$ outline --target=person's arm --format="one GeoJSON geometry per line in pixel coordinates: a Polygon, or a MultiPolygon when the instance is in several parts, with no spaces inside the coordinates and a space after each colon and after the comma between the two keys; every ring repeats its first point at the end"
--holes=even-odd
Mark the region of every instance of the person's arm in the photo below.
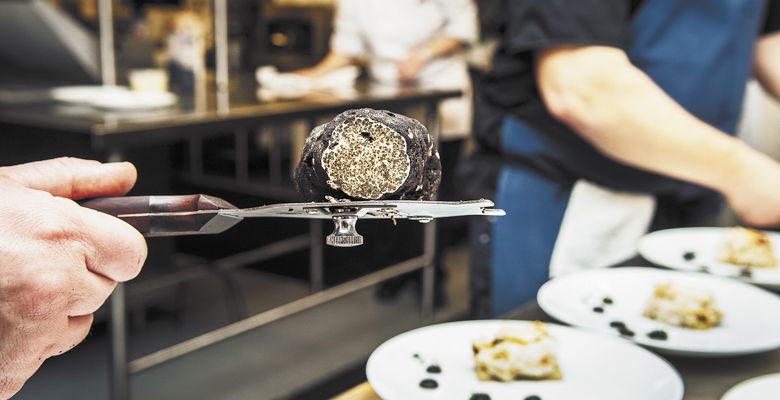
{"type": "Polygon", "coordinates": [[[475,41],[478,33],[477,10],[473,0],[438,0],[445,22],[440,36],[429,41],[408,54],[406,58],[398,63],[399,77],[400,82],[410,82],[416,79],[421,69],[430,61],[456,53],[475,41]]]}
{"type": "Polygon", "coordinates": [[[625,53],[618,48],[602,46],[575,46],[548,49],[538,52],[537,71],[538,84],[546,106],[553,116],[569,126],[607,156],[629,165],[695,183],[722,192],[737,213],[749,224],[773,226],[780,223],[780,165],[756,150],[694,117],[672,99],[645,74],[631,63],[625,53]]]}
{"type": "Polygon", "coordinates": [[[444,57],[462,50],[466,43],[462,39],[453,37],[440,37],[433,40],[409,53],[406,58],[398,62],[399,80],[403,82],[410,82],[416,79],[421,69],[429,62],[437,58],[444,57]]]}
{"type": "Polygon", "coordinates": [[[295,71],[299,75],[311,77],[317,77],[328,73],[337,69],[356,64],[358,61],[357,59],[331,50],[319,63],[311,67],[302,69],[295,71]]]}
{"type": "Polygon", "coordinates": [[[95,311],[103,304],[118,282],[133,278],[138,274],[146,257],[146,242],[139,232],[121,220],[80,206],[71,199],[123,195],[132,187],[136,178],[135,168],[129,163],[102,164],[95,161],[64,158],[0,168],[0,258],[0,384],[0,398],[5,399],[14,395],[47,358],[64,353],[79,344],[89,333],[95,311]]]}
{"type": "Polygon", "coordinates": [[[755,73],[756,77],[766,91],[777,99],[780,99],[780,32],[777,32],[764,36],[757,42],[755,54],[755,73]]]}

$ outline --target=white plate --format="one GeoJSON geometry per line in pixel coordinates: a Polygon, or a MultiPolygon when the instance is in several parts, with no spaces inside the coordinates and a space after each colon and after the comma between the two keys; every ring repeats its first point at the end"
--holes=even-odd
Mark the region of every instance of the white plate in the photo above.
{"type": "Polygon", "coordinates": [[[169,107],[175,104],[177,100],[176,96],[167,92],[139,92],[133,91],[121,86],[72,86],[52,89],[50,93],[52,98],[58,101],[70,103],[85,104],[100,108],[113,109],[148,109],[169,107]]]}
{"type": "MultiPolygon", "coordinates": [[[[740,277],[741,267],[731,264],[722,263],[718,259],[719,250],[732,228],[680,228],[653,232],[644,236],[638,243],[638,249],[641,256],[655,264],[675,269],[693,271],[699,271],[702,266],[706,266],[710,274],[732,277],[773,289],[780,290],[780,268],[752,268],[752,277],[740,277]],[[687,261],[682,256],[687,252],[694,252],[696,256],[693,260],[687,261]]],[[[767,232],[771,240],[774,249],[780,249],[780,235],[772,232],[767,232]]]]}
{"type": "Polygon", "coordinates": [[[577,326],[615,335],[619,335],[616,329],[609,326],[612,321],[622,321],[636,334],[631,340],[642,345],[670,354],[701,357],[728,356],[763,352],[780,347],[780,296],[735,280],[703,274],[645,268],[625,267],[623,268],[590,270],[563,276],[547,282],[540,290],[537,297],[539,304],[544,311],[558,320],[577,326]],[[725,314],[720,325],[707,330],[696,330],[676,327],[646,318],[642,314],[653,293],[654,284],[672,282],[691,287],[699,287],[710,292],[713,296],[716,304],[725,314]],[[656,340],[648,338],[646,333],[660,329],[667,331],[668,340],[656,340]],[[594,313],[593,307],[601,305],[603,297],[610,297],[614,304],[603,306],[604,313],[594,313]]]}
{"type": "Polygon", "coordinates": [[[722,398],[722,400],[774,400],[778,399],[778,393],[780,393],[780,374],[771,374],[743,381],[729,390],[722,398]]]}
{"type": "Polygon", "coordinates": [[[521,400],[530,395],[537,395],[546,400],[556,399],[601,400],[681,400],[683,393],[683,383],[678,373],[665,361],[651,353],[625,340],[556,325],[550,325],[550,332],[558,341],[557,355],[563,376],[563,380],[553,381],[482,382],[477,379],[472,358],[472,341],[490,339],[503,325],[531,323],[526,321],[491,321],[459,322],[430,326],[402,334],[386,342],[373,352],[367,364],[367,375],[369,383],[379,396],[386,400],[415,400],[419,399],[456,400],[468,400],[472,393],[486,393],[494,400],[521,400]],[[440,386],[433,390],[420,388],[418,383],[425,378],[434,378],[440,386]],[[442,374],[430,374],[425,371],[429,363],[436,363],[442,367],[442,374]],[[423,364],[412,356],[416,352],[425,360],[423,364]]]}

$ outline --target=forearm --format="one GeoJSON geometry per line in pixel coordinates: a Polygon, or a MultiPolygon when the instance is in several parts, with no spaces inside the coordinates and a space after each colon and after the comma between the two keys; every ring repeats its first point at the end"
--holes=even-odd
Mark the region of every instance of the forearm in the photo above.
{"type": "Polygon", "coordinates": [[[764,36],[757,42],[755,56],[755,73],[756,77],[766,91],[776,98],[780,100],[780,32],[764,36]]]}
{"type": "Polygon", "coordinates": [[[643,73],[631,65],[628,59],[608,50],[597,66],[607,73],[593,73],[594,78],[584,81],[576,77],[574,83],[566,82],[570,74],[557,70],[577,65],[576,76],[587,72],[594,58],[586,57],[579,60],[575,49],[573,53],[559,52],[546,53],[539,59],[539,76],[540,88],[552,113],[572,128],[606,155],[623,163],[725,192],[738,185],[746,169],[745,162],[770,162],[765,156],[739,141],[696,118],[679,105],[643,73]],[[558,75],[552,79],[545,74],[558,75]]]}
{"type": "Polygon", "coordinates": [[[464,42],[458,38],[450,37],[440,37],[430,41],[416,50],[425,55],[428,60],[447,56],[461,50],[464,46],[464,42]]]}

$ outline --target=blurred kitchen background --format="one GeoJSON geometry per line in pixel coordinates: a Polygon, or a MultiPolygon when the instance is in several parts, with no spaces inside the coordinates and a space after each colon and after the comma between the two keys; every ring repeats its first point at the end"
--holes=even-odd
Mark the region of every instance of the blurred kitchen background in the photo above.
{"type": "MultiPolygon", "coordinates": [[[[382,87],[369,82],[363,69],[355,81],[316,84],[285,75],[289,71],[312,66],[328,53],[335,4],[329,0],[1,0],[0,15],[0,164],[7,165],[61,156],[133,161],[139,169],[139,182],[131,194],[212,194],[243,207],[298,200],[290,178],[304,139],[312,127],[351,107],[383,108],[421,118],[434,132],[437,128],[436,107],[443,101],[461,95],[459,90],[418,87],[382,87]],[[260,66],[283,85],[258,85],[260,66]]],[[[362,221],[359,226],[366,245],[348,250],[323,245],[332,224],[273,219],[245,221],[222,235],[149,240],[150,256],[140,277],[120,288],[110,303],[98,312],[92,333],[83,344],[67,354],[49,360],[15,398],[20,399],[326,399],[365,381],[364,364],[377,345],[401,332],[436,321],[465,319],[469,311],[466,219],[443,221],[437,226],[408,221],[362,221]],[[427,268],[434,285],[428,292],[422,270],[427,268]],[[438,246],[430,243],[438,232],[438,246]]],[[[763,126],[777,126],[778,106],[756,87],[750,87],[741,136],[760,149],[780,149],[778,135],[765,135],[763,126]]],[[[467,54],[470,76],[477,77],[488,64],[492,44],[485,32],[467,54]]]]}
{"type": "MultiPolygon", "coordinates": [[[[313,65],[328,52],[334,14],[333,0],[2,0],[0,4],[0,158],[3,166],[65,155],[106,161],[129,160],[139,168],[139,182],[131,194],[179,194],[202,193],[219,196],[241,207],[298,200],[289,175],[310,128],[346,109],[368,107],[388,109],[420,118],[434,131],[439,102],[462,94],[457,90],[374,86],[360,69],[357,79],[319,91],[297,81],[274,87],[258,85],[258,68],[266,66],[284,82],[285,72],[313,65]]],[[[414,222],[360,222],[366,245],[348,250],[323,245],[332,224],[277,219],[245,221],[220,236],[149,239],[150,256],[140,277],[120,288],[111,301],[98,312],[92,334],[75,350],[47,361],[15,399],[324,399],[365,381],[364,365],[373,348],[394,335],[431,322],[464,319],[468,313],[466,220],[452,220],[440,225],[437,251],[424,246],[437,229],[414,222]],[[423,294],[422,268],[431,268],[434,253],[438,254],[434,289],[423,294]]],[[[472,75],[487,65],[490,43],[470,50],[472,75]]]]}

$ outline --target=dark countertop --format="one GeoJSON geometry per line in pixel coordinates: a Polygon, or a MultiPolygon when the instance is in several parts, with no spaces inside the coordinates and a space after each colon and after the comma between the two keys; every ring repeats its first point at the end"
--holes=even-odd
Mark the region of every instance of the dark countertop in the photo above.
{"type": "Polygon", "coordinates": [[[208,90],[199,98],[180,96],[179,104],[167,109],[144,111],[114,111],[97,109],[87,106],[67,104],[44,100],[20,91],[16,93],[4,93],[5,100],[18,98],[26,101],[6,101],[0,107],[0,124],[42,129],[78,135],[88,135],[95,149],[106,149],[123,148],[176,141],[195,135],[206,135],[286,120],[303,119],[340,112],[346,109],[359,107],[388,108],[437,102],[443,99],[459,96],[460,92],[456,90],[440,90],[409,87],[399,88],[378,87],[368,84],[358,84],[355,89],[335,92],[312,92],[295,99],[280,100],[276,99],[264,100],[258,99],[258,87],[252,75],[237,75],[231,80],[228,101],[219,101],[212,82],[207,83],[208,90]]]}

